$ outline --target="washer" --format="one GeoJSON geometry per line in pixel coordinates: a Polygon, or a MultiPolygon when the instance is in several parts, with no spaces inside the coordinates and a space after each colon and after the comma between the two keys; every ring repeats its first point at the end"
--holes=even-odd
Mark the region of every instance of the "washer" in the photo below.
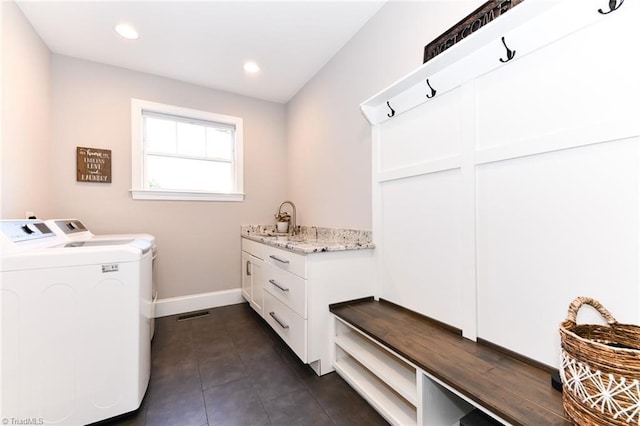
{"type": "Polygon", "coordinates": [[[155,303],[157,299],[157,287],[156,270],[157,248],[155,236],[146,233],[126,234],[114,234],[94,235],[79,219],[51,219],[45,221],[48,227],[55,233],[66,240],[72,241],[101,240],[125,240],[137,238],[146,240],[150,242],[152,247],[152,273],[152,317],[150,326],[151,328],[151,338],[153,338],[155,330],[155,303]]]}
{"type": "Polygon", "coordinates": [[[151,272],[152,266],[151,243],[142,239],[81,241],[63,241],[41,220],[0,221],[0,238],[2,245],[0,280],[2,332],[2,387],[0,417],[20,419],[33,418],[46,422],[69,425],[87,424],[136,410],[140,405],[148,385],[150,373],[151,272]]]}

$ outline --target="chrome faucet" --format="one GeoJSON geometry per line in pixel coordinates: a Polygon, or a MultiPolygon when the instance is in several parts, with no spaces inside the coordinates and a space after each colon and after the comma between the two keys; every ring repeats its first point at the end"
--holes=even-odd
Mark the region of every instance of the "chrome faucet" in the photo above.
{"type": "Polygon", "coordinates": [[[291,235],[295,235],[297,231],[296,222],[296,207],[294,203],[290,201],[283,201],[279,207],[278,214],[280,214],[283,206],[288,203],[292,208],[292,216],[291,231],[291,235]]]}

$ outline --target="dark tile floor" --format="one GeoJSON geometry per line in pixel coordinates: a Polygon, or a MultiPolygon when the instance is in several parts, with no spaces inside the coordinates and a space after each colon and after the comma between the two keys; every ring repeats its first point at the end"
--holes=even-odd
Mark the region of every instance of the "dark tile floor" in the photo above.
{"type": "Polygon", "coordinates": [[[209,316],[179,322],[175,316],[160,318],[156,323],[156,333],[152,345],[152,370],[150,384],[140,409],[133,414],[112,420],[108,425],[185,426],[221,425],[225,426],[266,425],[282,426],[297,425],[386,425],[385,420],[376,412],[341,378],[335,372],[319,377],[299,359],[247,304],[243,303],[209,310],[209,316]]]}

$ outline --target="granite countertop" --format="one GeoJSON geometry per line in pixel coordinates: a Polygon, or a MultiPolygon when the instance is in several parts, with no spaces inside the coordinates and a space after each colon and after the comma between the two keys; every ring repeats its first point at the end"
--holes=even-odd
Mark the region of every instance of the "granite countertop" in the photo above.
{"type": "Polygon", "coordinates": [[[370,249],[375,247],[372,241],[372,232],[368,231],[301,226],[298,234],[294,236],[277,233],[274,225],[245,225],[241,227],[241,236],[252,240],[276,247],[306,254],[322,252],[370,249]]]}

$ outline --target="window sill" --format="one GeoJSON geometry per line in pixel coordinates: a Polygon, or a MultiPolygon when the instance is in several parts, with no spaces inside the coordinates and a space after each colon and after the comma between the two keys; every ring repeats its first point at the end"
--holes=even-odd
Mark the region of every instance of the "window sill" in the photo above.
{"type": "Polygon", "coordinates": [[[156,200],[179,201],[213,201],[236,202],[244,201],[244,193],[218,193],[210,192],[188,191],[154,190],[130,189],[133,200],[156,200]]]}

